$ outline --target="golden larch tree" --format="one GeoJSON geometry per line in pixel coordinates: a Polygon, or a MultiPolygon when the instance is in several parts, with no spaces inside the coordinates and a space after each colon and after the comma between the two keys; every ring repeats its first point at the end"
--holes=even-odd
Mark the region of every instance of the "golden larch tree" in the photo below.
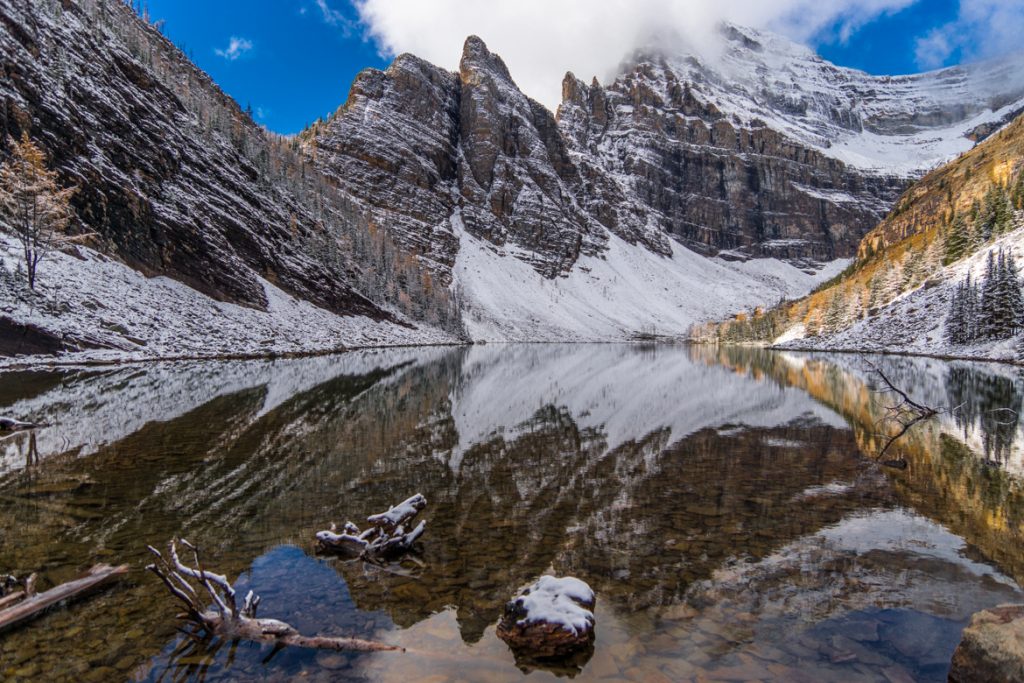
{"type": "Polygon", "coordinates": [[[46,155],[24,132],[20,140],[8,139],[12,154],[0,167],[0,215],[7,230],[17,237],[22,246],[29,289],[35,289],[39,264],[50,250],[68,240],[65,231],[72,217],[70,200],[77,188],[60,188],[57,173],[47,167],[46,155]]]}

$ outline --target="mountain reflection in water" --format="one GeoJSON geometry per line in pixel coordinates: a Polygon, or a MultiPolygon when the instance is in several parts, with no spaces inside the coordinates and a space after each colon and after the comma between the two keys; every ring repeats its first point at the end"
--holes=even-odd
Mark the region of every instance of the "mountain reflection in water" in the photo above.
{"type": "Polygon", "coordinates": [[[60,373],[32,372],[0,376],[0,413],[51,423],[31,442],[25,433],[0,441],[0,571],[39,571],[45,582],[62,582],[96,561],[130,562],[133,574],[122,586],[5,636],[0,675],[13,680],[339,680],[513,680],[575,673],[580,680],[859,680],[943,680],[962,625],[978,609],[1024,598],[1020,429],[1021,381],[1011,369],[917,359],[879,358],[887,374],[918,399],[958,410],[917,428],[894,446],[909,465],[899,472],[880,467],[873,457],[887,434],[877,424],[885,409],[860,358],[694,347],[509,345],[369,351],[330,357],[259,362],[176,363],[60,373]],[[265,597],[260,615],[281,618],[305,632],[374,638],[407,646],[408,653],[353,656],[220,643],[184,648],[174,629],[175,606],[155,579],[143,572],[146,544],[161,545],[176,534],[202,544],[207,563],[265,597]],[[502,606],[518,587],[549,571],[581,577],[598,592],[596,651],[580,670],[520,670],[493,630],[502,606]],[[426,495],[428,524],[419,563],[383,568],[314,556],[312,534],[329,524],[379,511],[417,491],[426,495]]]}

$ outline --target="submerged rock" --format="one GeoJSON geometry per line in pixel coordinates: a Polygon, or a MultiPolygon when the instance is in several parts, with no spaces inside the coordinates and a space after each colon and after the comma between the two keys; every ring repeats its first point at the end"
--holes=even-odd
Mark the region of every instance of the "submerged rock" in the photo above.
{"type": "Polygon", "coordinates": [[[589,647],[593,643],[595,619],[592,610],[595,603],[594,591],[584,582],[572,577],[557,578],[546,574],[533,584],[523,589],[518,596],[506,604],[502,618],[497,627],[497,635],[509,645],[517,655],[539,660],[564,657],[589,647]]]}
{"type": "Polygon", "coordinates": [[[991,609],[980,611],[973,616],[970,623],[964,630],[961,642],[954,653],[948,680],[952,683],[1010,683],[1024,680],[1024,605],[1002,605],[991,609]]]}

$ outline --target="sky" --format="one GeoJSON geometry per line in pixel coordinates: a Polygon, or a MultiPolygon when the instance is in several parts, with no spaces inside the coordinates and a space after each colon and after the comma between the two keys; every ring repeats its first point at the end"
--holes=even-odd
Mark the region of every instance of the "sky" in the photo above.
{"type": "Polygon", "coordinates": [[[635,48],[662,42],[666,48],[681,44],[708,50],[707,37],[722,19],[777,32],[808,45],[834,63],[878,74],[904,74],[986,58],[1017,50],[1024,31],[1024,0],[514,0],[216,0],[147,0],[150,18],[164,21],[164,32],[243,107],[251,106],[257,121],[278,133],[291,134],[342,105],[355,75],[365,67],[385,68],[395,54],[408,51],[446,68],[456,69],[464,37],[476,33],[505,60],[522,90],[553,109],[558,103],[562,76],[568,70],[587,80],[596,75],[603,83],[613,78],[620,61],[635,48]]]}

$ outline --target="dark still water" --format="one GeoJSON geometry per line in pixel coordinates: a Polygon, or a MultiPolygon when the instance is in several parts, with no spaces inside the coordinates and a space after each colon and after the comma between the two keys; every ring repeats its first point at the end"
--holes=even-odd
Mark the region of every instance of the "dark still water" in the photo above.
{"type": "Polygon", "coordinates": [[[0,440],[0,573],[40,573],[43,588],[72,578],[96,562],[131,564],[126,582],[0,637],[0,679],[7,680],[141,681],[228,680],[513,681],[571,675],[587,681],[943,681],[961,629],[975,610],[1023,599],[1024,559],[1020,424],[1022,383],[1012,368],[893,358],[877,360],[891,378],[920,399],[957,410],[918,427],[888,449],[884,466],[875,458],[893,427],[878,423],[891,399],[871,391],[875,381],[862,359],[686,347],[494,345],[468,348],[373,351],[331,357],[271,362],[180,363],[69,372],[0,374],[0,414],[48,422],[49,428],[0,440]],[[360,636],[407,646],[409,652],[350,655],[227,643],[191,646],[175,631],[177,606],[145,566],[147,543],[162,547],[176,534],[203,546],[206,565],[264,596],[260,616],[280,618],[308,634],[360,636]],[[494,631],[503,604],[523,585],[548,572],[582,578],[597,592],[595,652],[582,666],[522,671],[494,631]],[[316,556],[313,535],[333,522],[358,521],[419,491],[427,497],[421,555],[388,568],[316,556]]]}

